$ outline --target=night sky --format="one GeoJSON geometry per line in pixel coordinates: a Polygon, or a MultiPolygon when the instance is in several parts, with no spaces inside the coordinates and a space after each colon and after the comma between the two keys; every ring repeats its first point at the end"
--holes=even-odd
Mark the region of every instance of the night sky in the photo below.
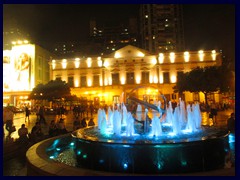
{"type": "MultiPolygon", "coordinates": [[[[88,30],[90,17],[91,18],[95,17],[97,21],[109,21],[113,20],[120,21],[126,20],[130,16],[138,16],[138,4],[123,4],[119,5],[115,4],[93,4],[89,5],[85,4],[49,4],[45,5],[33,4],[21,4],[17,5],[11,4],[3,4],[3,27],[7,26],[10,23],[16,22],[18,26],[26,30],[39,44],[43,45],[61,41],[85,41],[89,34],[88,30]]],[[[235,4],[206,4],[202,5],[198,4],[185,4],[183,8],[185,39],[186,50],[195,50],[204,49],[208,50],[215,49],[222,49],[228,57],[234,58],[235,50],[235,4]]]]}

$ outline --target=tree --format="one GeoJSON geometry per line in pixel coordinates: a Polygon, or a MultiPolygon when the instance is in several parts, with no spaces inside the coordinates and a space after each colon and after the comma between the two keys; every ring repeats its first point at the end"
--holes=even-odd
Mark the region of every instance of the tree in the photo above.
{"type": "Polygon", "coordinates": [[[70,88],[66,82],[61,80],[52,80],[45,84],[46,85],[41,84],[37,85],[32,91],[30,94],[29,99],[43,100],[54,101],[52,102],[60,101],[63,99],[69,98],[71,96],[70,89],[70,88]]]}
{"type": "Polygon", "coordinates": [[[198,67],[189,72],[181,74],[177,77],[177,81],[176,86],[173,87],[175,93],[176,92],[182,93],[185,91],[196,92],[200,92],[204,93],[205,97],[205,101],[207,105],[208,104],[207,97],[208,93],[219,91],[219,92],[223,92],[227,90],[227,88],[231,83],[231,78],[229,70],[220,66],[208,66],[210,67],[206,67],[202,68],[198,67]]]}

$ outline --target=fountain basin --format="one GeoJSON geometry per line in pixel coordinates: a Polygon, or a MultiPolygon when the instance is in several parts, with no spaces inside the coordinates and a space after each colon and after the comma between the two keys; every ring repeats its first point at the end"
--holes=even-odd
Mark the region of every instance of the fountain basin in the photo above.
{"type": "Polygon", "coordinates": [[[199,138],[191,139],[186,137],[175,141],[170,139],[165,142],[145,140],[133,142],[122,138],[121,140],[117,138],[106,139],[92,138],[88,131],[97,130],[94,128],[81,129],[79,133],[83,133],[81,138],[75,136],[75,133],[52,138],[36,144],[29,149],[27,153],[28,165],[28,174],[30,175],[36,173],[47,175],[66,175],[70,176],[83,175],[169,175],[190,174],[215,170],[224,168],[226,152],[229,148],[228,143],[228,131],[221,129],[216,129],[208,128],[204,130],[206,136],[199,134],[199,138]],[[72,154],[69,160],[56,161],[53,156],[58,157],[69,149],[72,149],[72,154]],[[68,163],[73,157],[75,164],[68,163]]]}

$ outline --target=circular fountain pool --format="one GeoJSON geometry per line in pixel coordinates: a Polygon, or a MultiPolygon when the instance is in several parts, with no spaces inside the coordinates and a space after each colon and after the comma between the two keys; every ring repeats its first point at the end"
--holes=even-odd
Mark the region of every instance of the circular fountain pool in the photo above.
{"type": "MultiPolygon", "coordinates": [[[[115,173],[129,175],[144,175],[177,174],[199,172],[204,172],[223,168],[225,164],[225,159],[226,155],[229,150],[228,138],[229,132],[225,129],[220,129],[213,127],[201,127],[201,114],[198,104],[188,104],[186,108],[184,103],[180,98],[178,106],[173,110],[170,101],[167,108],[165,97],[161,95],[162,101],[159,99],[152,104],[137,98],[130,94],[128,98],[130,101],[127,108],[123,102],[114,105],[112,109],[109,107],[107,117],[105,110],[99,109],[97,117],[98,126],[80,129],[67,136],[55,138],[48,140],[39,146],[43,149],[44,159],[47,159],[45,164],[54,164],[60,166],[67,166],[65,174],[72,175],[70,170],[74,169],[75,175],[79,172],[88,172],[88,175],[111,174],[115,173]],[[148,116],[151,111],[151,118],[148,116]]],[[[64,174],[59,167],[55,169],[58,175],[64,174]]],[[[31,160],[27,161],[32,165],[31,160]]],[[[44,170],[48,171],[47,166],[44,170]]]]}

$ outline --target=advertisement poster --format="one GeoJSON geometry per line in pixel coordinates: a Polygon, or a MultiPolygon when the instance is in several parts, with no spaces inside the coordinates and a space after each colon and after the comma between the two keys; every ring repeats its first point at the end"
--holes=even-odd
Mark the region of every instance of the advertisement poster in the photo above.
{"type": "Polygon", "coordinates": [[[34,52],[34,47],[30,45],[19,45],[21,46],[17,46],[13,47],[11,51],[4,51],[3,56],[3,91],[19,91],[30,90],[31,64],[33,58],[34,52]]]}

